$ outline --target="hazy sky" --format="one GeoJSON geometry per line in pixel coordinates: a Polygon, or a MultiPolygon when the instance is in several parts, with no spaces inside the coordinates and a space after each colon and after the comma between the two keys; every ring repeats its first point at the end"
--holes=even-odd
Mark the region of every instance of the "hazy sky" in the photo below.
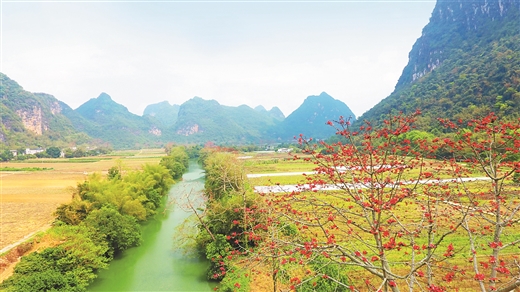
{"type": "Polygon", "coordinates": [[[224,105],[262,105],[267,109],[277,105],[287,116],[299,106],[307,96],[319,94],[324,91],[347,104],[358,117],[392,92],[399,77],[408,61],[408,54],[423,28],[428,23],[435,1],[199,1],[63,1],[9,1],[1,0],[1,71],[29,91],[50,93],[74,108],[104,92],[136,114],[141,115],[146,105],[166,100],[172,104],[180,104],[195,96],[215,100],[224,105]]]}

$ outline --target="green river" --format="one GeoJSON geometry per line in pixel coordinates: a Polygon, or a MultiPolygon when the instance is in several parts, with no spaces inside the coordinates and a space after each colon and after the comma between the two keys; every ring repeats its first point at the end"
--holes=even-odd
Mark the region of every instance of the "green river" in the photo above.
{"type": "MultiPolygon", "coordinates": [[[[107,270],[100,271],[97,279],[88,287],[88,291],[212,291],[216,283],[211,283],[206,280],[206,271],[209,264],[205,261],[183,256],[182,252],[174,249],[173,237],[177,227],[188,217],[189,213],[183,210],[179,204],[173,204],[164,211],[159,209],[156,218],[147,222],[142,228],[143,243],[138,247],[131,248],[113,260],[107,270]]],[[[170,191],[168,201],[181,201],[187,192],[200,197],[204,185],[204,172],[196,162],[190,162],[189,172],[184,174],[182,181],[174,185],[170,191]]]]}

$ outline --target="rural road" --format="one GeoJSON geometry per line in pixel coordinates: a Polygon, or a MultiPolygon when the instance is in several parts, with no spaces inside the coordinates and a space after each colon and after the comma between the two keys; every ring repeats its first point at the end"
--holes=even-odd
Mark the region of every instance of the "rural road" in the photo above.
{"type": "MultiPolygon", "coordinates": [[[[282,192],[303,191],[311,191],[315,190],[322,191],[329,191],[338,190],[342,189],[337,185],[329,184],[312,188],[307,183],[302,185],[283,185],[261,186],[255,186],[254,188],[255,192],[262,193],[278,193],[282,192]]],[[[456,178],[436,180],[428,179],[430,180],[410,181],[404,181],[399,185],[406,185],[418,183],[420,184],[427,183],[447,183],[457,181],[463,182],[480,181],[491,180],[487,177],[472,177],[468,178],[456,178]]],[[[345,184],[345,187],[350,188],[366,188],[366,185],[360,183],[358,184],[345,184]]],[[[252,176],[250,177],[271,176],[270,174],[256,174],[259,176],[252,176]]],[[[285,172],[285,174],[277,173],[277,175],[292,175],[285,172]]],[[[392,185],[388,183],[387,187],[392,187],[392,185]]],[[[297,174],[302,174],[301,172],[297,174]]]]}

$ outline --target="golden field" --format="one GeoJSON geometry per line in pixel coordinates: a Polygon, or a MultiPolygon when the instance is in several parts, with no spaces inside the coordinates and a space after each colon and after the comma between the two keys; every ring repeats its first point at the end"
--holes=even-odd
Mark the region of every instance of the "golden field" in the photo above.
{"type": "Polygon", "coordinates": [[[39,159],[22,162],[16,162],[0,163],[0,170],[6,167],[19,169],[26,168],[44,168],[48,170],[30,171],[0,171],[0,248],[2,254],[7,247],[38,231],[46,229],[54,219],[53,213],[58,205],[72,200],[72,189],[76,187],[77,183],[83,181],[88,174],[95,172],[106,174],[107,170],[118,163],[122,164],[124,170],[139,169],[144,163],[157,163],[164,154],[164,149],[149,149],[132,151],[116,152],[109,156],[69,159],[39,159]]]}

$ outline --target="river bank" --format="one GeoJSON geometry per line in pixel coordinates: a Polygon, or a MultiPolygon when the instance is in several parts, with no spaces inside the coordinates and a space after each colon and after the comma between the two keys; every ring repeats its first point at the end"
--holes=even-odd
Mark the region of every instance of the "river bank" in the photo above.
{"type": "Polygon", "coordinates": [[[190,161],[189,171],[183,175],[183,180],[173,186],[168,194],[168,202],[175,202],[175,204],[167,204],[164,210],[159,211],[156,217],[142,226],[142,232],[143,242],[140,246],[126,250],[123,254],[113,260],[107,270],[100,271],[96,280],[88,287],[88,291],[212,291],[214,284],[206,280],[207,261],[202,259],[186,257],[180,249],[175,249],[174,242],[174,235],[179,226],[191,214],[183,209],[183,200],[188,192],[193,196],[201,195],[204,187],[204,172],[196,162],[190,161]]]}

